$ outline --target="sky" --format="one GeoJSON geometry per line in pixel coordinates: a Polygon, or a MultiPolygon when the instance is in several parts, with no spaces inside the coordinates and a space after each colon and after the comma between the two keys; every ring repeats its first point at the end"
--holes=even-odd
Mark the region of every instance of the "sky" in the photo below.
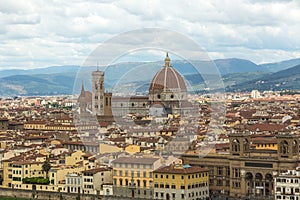
{"type": "MultiPolygon", "coordinates": [[[[104,0],[70,0],[66,1],[56,0],[22,0],[14,1],[0,0],[0,70],[6,69],[19,68],[25,69],[58,65],[81,65],[94,49],[106,41],[125,32],[145,28],[160,28],[178,32],[196,41],[208,54],[211,59],[218,59],[235,57],[250,60],[258,64],[279,61],[296,58],[300,58],[300,1],[296,0],[203,0],[179,0],[175,1],[169,0],[122,0],[118,1],[104,0]]],[[[149,60],[161,60],[165,55],[159,56],[156,51],[153,55],[149,54],[149,60]]]]}

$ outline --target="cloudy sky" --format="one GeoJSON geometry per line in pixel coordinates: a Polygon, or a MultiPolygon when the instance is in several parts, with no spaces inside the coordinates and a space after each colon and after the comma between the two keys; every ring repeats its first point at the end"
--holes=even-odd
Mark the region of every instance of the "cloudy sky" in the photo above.
{"type": "Polygon", "coordinates": [[[70,0],[66,1],[54,0],[22,0],[14,1],[0,0],[0,69],[17,68],[25,68],[43,67],[57,65],[81,65],[93,50],[102,43],[111,38],[127,31],[151,27],[167,29],[181,33],[191,38],[201,45],[212,59],[236,57],[248,59],[256,63],[274,62],[300,57],[300,1],[278,0],[220,0],[190,1],[180,0],[176,1],[166,0],[122,0],[118,1],[102,0],[70,0]]]}

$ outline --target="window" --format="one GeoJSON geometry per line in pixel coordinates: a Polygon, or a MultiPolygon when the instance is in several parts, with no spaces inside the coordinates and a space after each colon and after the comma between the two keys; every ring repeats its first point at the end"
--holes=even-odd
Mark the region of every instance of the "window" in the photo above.
{"type": "Polygon", "coordinates": [[[217,167],[217,175],[223,175],[223,167],[217,167]]]}
{"type": "Polygon", "coordinates": [[[228,186],[230,186],[230,181],[228,180],[226,180],[226,184],[225,182],[226,186],[230,187],[228,186]]]}
{"type": "Polygon", "coordinates": [[[230,176],[230,168],[228,167],[226,167],[226,176],[230,176]]]}
{"type": "Polygon", "coordinates": [[[137,180],[137,187],[140,187],[140,180],[137,180]]]}
{"type": "Polygon", "coordinates": [[[217,180],[217,186],[222,186],[222,180],[217,180]]]}

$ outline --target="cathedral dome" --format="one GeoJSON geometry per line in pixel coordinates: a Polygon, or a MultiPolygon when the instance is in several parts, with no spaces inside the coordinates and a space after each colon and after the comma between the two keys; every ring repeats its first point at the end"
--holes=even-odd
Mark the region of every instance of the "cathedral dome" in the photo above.
{"type": "Polygon", "coordinates": [[[170,59],[167,52],[167,54],[165,60],[165,64],[155,75],[150,83],[149,92],[149,94],[166,91],[179,92],[186,92],[187,90],[186,85],[184,80],[177,70],[172,67],[170,63],[170,59]]]}

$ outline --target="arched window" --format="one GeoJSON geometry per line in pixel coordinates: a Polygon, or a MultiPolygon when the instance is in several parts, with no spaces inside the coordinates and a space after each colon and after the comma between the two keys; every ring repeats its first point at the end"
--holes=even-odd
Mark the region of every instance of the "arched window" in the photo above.
{"type": "Polygon", "coordinates": [[[297,155],[298,151],[298,142],[295,140],[294,139],[292,146],[293,155],[297,155]]]}
{"type": "Polygon", "coordinates": [[[251,172],[247,172],[245,176],[246,180],[252,180],[253,178],[253,176],[251,172]]]}
{"type": "Polygon", "coordinates": [[[250,147],[250,145],[248,139],[245,139],[243,145],[243,150],[245,151],[249,151],[250,147]]]}
{"type": "Polygon", "coordinates": [[[268,174],[265,175],[265,180],[269,182],[273,182],[273,176],[272,175],[268,173],[268,174]]]}
{"type": "Polygon", "coordinates": [[[283,140],[280,144],[280,153],[286,155],[284,154],[288,154],[288,142],[284,140],[284,142],[283,140]]]}
{"type": "Polygon", "coordinates": [[[239,140],[235,139],[234,139],[232,143],[232,148],[233,152],[239,152],[240,150],[240,144],[239,140]]]}
{"type": "Polygon", "coordinates": [[[263,178],[263,177],[261,173],[256,173],[255,178],[257,180],[262,180],[263,178]]]}

